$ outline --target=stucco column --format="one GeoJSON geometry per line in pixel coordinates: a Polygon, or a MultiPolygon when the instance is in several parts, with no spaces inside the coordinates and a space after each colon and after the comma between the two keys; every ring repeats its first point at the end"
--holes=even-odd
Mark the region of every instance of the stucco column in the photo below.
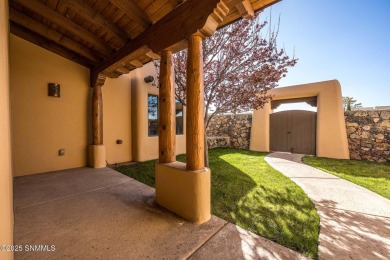
{"type": "Polygon", "coordinates": [[[92,102],[92,145],[89,146],[89,163],[91,167],[96,168],[102,168],[106,166],[105,146],[103,144],[103,113],[102,90],[102,85],[93,85],[92,102]]]}
{"type": "MultiPolygon", "coordinates": [[[[0,145],[0,225],[0,245],[13,245],[13,193],[13,180],[11,166],[11,147],[10,124],[9,80],[9,59],[8,55],[9,37],[8,8],[8,0],[0,0],[0,39],[2,39],[0,42],[0,145]]],[[[0,251],[0,259],[13,259],[13,252],[0,251]]]]}
{"type": "Polygon", "coordinates": [[[187,164],[187,170],[199,170],[203,169],[205,165],[204,162],[204,94],[203,71],[202,44],[202,38],[197,35],[192,35],[188,40],[188,49],[187,72],[187,101],[186,142],[187,164]]]}
{"type": "Polygon", "coordinates": [[[176,161],[176,155],[175,142],[176,138],[175,119],[175,107],[174,72],[172,58],[172,52],[168,50],[161,51],[160,74],[159,98],[158,107],[159,107],[158,111],[159,125],[158,129],[159,141],[159,163],[168,163],[176,161]]]}

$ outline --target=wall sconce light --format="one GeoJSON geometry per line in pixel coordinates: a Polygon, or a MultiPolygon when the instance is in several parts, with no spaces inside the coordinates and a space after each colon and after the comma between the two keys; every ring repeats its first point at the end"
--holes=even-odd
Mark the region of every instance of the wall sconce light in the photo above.
{"type": "Polygon", "coordinates": [[[48,83],[48,96],[59,97],[60,97],[60,84],[56,83],[48,83]]]}
{"type": "Polygon", "coordinates": [[[148,77],[147,75],[144,79],[145,84],[146,83],[150,83],[154,81],[154,77],[150,75],[148,77]]]}

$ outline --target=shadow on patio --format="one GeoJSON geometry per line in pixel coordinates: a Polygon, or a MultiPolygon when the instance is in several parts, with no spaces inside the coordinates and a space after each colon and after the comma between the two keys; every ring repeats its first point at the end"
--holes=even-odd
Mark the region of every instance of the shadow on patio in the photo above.
{"type": "Polygon", "coordinates": [[[98,169],[81,168],[52,173],[14,178],[14,199],[15,221],[14,240],[16,245],[46,245],[55,245],[55,251],[45,252],[32,252],[24,251],[15,253],[15,259],[47,259],[70,258],[87,259],[91,258],[104,259],[175,258],[198,258],[222,257],[231,259],[260,257],[271,259],[280,259],[285,258],[304,259],[298,253],[232,225],[223,220],[213,216],[209,222],[201,225],[196,225],[186,221],[161,208],[154,203],[155,193],[154,189],[108,168],[98,169]]]}
{"type": "Polygon", "coordinates": [[[367,259],[390,259],[390,219],[382,216],[372,215],[354,211],[341,209],[337,208],[337,203],[331,200],[323,200],[317,203],[317,208],[321,216],[321,228],[319,249],[321,258],[326,259],[338,258],[343,259],[352,259],[357,256],[367,259]]]}

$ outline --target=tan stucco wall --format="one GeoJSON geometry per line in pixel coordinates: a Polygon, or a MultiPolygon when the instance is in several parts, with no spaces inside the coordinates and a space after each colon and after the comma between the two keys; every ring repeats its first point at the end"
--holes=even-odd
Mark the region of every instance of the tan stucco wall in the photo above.
{"type": "MultiPolygon", "coordinates": [[[[153,63],[149,63],[140,69],[134,70],[130,73],[131,77],[131,81],[132,95],[131,99],[132,109],[132,123],[133,129],[132,138],[132,153],[134,161],[144,161],[158,158],[158,137],[148,137],[148,117],[147,102],[148,94],[158,95],[159,92],[157,87],[152,85],[152,83],[144,83],[144,77],[150,75],[154,76],[156,79],[156,72],[153,63]]],[[[185,153],[186,147],[185,137],[186,131],[185,126],[184,128],[184,135],[176,135],[176,154],[181,154],[185,153]]],[[[186,124],[185,107],[184,109],[184,126],[186,124]]]]}
{"type": "MultiPolygon", "coordinates": [[[[89,70],[57,55],[15,36],[11,35],[10,48],[10,65],[12,133],[14,175],[19,176],[85,166],[88,162],[88,145],[91,141],[91,120],[90,116],[91,98],[91,88],[89,88],[89,70]],[[50,81],[61,84],[61,98],[47,97],[47,85],[50,81]],[[58,149],[65,149],[65,156],[58,156],[58,149]]],[[[107,79],[102,89],[103,101],[103,111],[105,159],[109,164],[131,161],[144,161],[158,158],[158,137],[148,137],[147,102],[148,94],[158,94],[158,88],[150,83],[144,83],[144,77],[148,75],[157,76],[153,64],[149,63],[142,68],[133,71],[116,79],[107,79]],[[123,140],[122,144],[115,143],[118,139],[123,140]]],[[[184,135],[177,135],[176,146],[177,154],[185,153],[185,128],[184,135]]]]}
{"type": "MultiPolygon", "coordinates": [[[[6,0],[0,0],[0,83],[0,162],[0,245],[13,245],[13,200],[11,160],[11,148],[10,117],[9,86],[9,62],[8,53],[9,43],[8,10],[8,5],[6,0]]],[[[13,259],[13,253],[0,250],[0,259],[13,259]]]]}
{"type": "MultiPolygon", "coordinates": [[[[274,95],[273,100],[278,100],[317,96],[317,116],[316,155],[320,157],[324,157],[342,159],[349,159],[349,155],[348,146],[342,102],[341,86],[337,80],[332,80],[328,81],[320,82],[273,89],[269,93],[274,95]]],[[[272,112],[270,103],[267,103],[263,109],[255,110],[253,114],[253,120],[252,124],[250,150],[261,151],[269,151],[270,147],[269,140],[269,114],[272,112]]]]}
{"type": "Polygon", "coordinates": [[[14,175],[16,176],[87,166],[88,117],[89,70],[86,68],[17,37],[10,34],[10,73],[11,95],[12,135],[14,175]],[[48,82],[53,82],[61,84],[61,98],[48,97],[48,82]],[[65,148],[65,156],[59,156],[57,150],[65,148]]]}
{"type": "Polygon", "coordinates": [[[132,134],[131,119],[131,80],[130,75],[123,75],[116,79],[106,79],[104,86],[102,87],[103,105],[103,138],[106,149],[106,159],[109,164],[132,161],[132,156],[131,139],[132,134]],[[123,144],[116,144],[117,139],[123,140],[123,144]]]}

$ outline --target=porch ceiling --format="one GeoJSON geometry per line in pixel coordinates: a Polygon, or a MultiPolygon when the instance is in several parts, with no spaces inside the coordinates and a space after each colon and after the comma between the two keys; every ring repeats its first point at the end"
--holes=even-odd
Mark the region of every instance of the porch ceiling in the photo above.
{"type": "Polygon", "coordinates": [[[252,11],[256,12],[281,0],[10,0],[9,4],[11,33],[91,69],[93,75],[97,78],[99,74],[113,78],[137,68],[159,57],[159,52],[164,49],[170,48],[175,51],[185,48],[184,41],[187,37],[203,27],[209,22],[208,18],[213,15],[219,28],[242,17],[249,17],[252,11]]]}

